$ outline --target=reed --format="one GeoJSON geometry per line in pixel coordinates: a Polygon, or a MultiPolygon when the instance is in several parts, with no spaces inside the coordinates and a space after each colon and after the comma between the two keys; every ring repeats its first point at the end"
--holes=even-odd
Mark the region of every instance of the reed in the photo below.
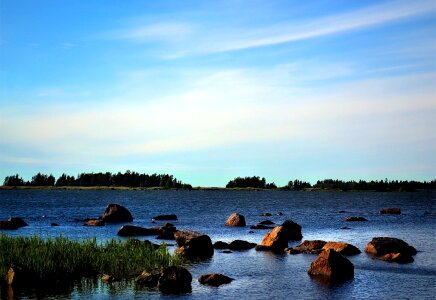
{"type": "Polygon", "coordinates": [[[60,237],[44,239],[37,236],[31,237],[13,237],[5,235],[0,235],[0,277],[4,279],[10,265],[20,266],[36,280],[57,280],[84,277],[90,277],[102,274],[108,274],[120,279],[126,279],[139,273],[146,269],[156,268],[180,264],[179,258],[169,253],[167,247],[163,244],[156,250],[151,243],[146,243],[131,239],[124,242],[117,239],[112,239],[102,243],[98,243],[95,238],[88,240],[78,241],[60,237]]]}

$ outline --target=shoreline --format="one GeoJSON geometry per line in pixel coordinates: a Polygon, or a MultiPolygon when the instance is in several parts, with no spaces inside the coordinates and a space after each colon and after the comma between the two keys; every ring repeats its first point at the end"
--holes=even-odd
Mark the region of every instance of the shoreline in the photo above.
{"type": "MultiPolygon", "coordinates": [[[[135,187],[113,186],[4,186],[0,186],[0,190],[98,190],[133,191],[138,191],[142,190],[145,191],[149,191],[172,190],[176,191],[180,190],[193,191],[267,191],[290,192],[296,192],[300,191],[307,192],[409,192],[407,191],[383,190],[361,190],[357,189],[353,190],[329,189],[313,188],[307,188],[300,190],[292,190],[280,188],[273,189],[251,188],[250,187],[244,188],[209,187],[193,187],[189,189],[187,188],[174,188],[152,187],[144,188],[146,187],[135,187]]],[[[419,189],[411,192],[430,191],[436,191],[433,189],[419,189]]]]}

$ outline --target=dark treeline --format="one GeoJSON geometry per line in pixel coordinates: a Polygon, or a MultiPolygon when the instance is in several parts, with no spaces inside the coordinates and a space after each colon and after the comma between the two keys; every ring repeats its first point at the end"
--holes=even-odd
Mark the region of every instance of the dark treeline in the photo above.
{"type": "Polygon", "coordinates": [[[150,175],[146,174],[142,174],[135,172],[127,171],[124,173],[119,172],[115,174],[109,172],[101,173],[82,173],[76,177],[63,174],[56,180],[53,175],[47,175],[39,173],[32,177],[31,181],[24,181],[19,175],[7,176],[4,181],[4,186],[81,186],[85,187],[100,186],[138,187],[145,188],[151,188],[156,187],[169,189],[172,188],[192,189],[191,185],[183,183],[171,175],[165,174],[154,174],[150,175]]]}
{"type": "MultiPolygon", "coordinates": [[[[347,181],[327,179],[320,181],[313,185],[307,182],[299,180],[290,180],[287,185],[279,188],[283,190],[297,190],[312,189],[337,190],[348,191],[352,190],[369,191],[404,191],[427,190],[436,189],[436,180],[420,182],[416,181],[400,181],[396,180],[388,181],[387,179],[378,181],[366,181],[362,180],[358,181],[347,181]]],[[[257,176],[251,177],[238,177],[228,182],[225,188],[248,188],[271,189],[275,189],[278,187],[273,183],[266,183],[265,178],[261,178],[257,176]]]]}

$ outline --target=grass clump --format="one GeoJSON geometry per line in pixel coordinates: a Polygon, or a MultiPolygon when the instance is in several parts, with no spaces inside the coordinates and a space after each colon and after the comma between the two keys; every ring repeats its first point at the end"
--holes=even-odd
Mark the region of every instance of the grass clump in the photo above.
{"type": "Polygon", "coordinates": [[[163,267],[180,264],[180,260],[169,253],[167,247],[163,245],[156,249],[153,244],[131,239],[124,242],[117,239],[112,239],[99,244],[95,239],[78,241],[60,237],[44,239],[36,236],[32,237],[13,237],[5,235],[0,235],[0,277],[5,278],[10,265],[18,266],[29,276],[35,280],[50,281],[58,281],[64,279],[72,279],[82,277],[90,277],[102,274],[108,274],[120,279],[126,279],[148,269],[163,267]]]}

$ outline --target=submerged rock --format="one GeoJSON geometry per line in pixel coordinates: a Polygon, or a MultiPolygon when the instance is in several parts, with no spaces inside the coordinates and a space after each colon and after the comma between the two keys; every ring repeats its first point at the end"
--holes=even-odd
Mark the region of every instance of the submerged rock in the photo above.
{"type": "Polygon", "coordinates": [[[328,242],[323,246],[322,250],[332,249],[339,253],[343,255],[356,255],[362,252],[356,247],[350,244],[343,242],[328,242]]]}
{"type": "Polygon", "coordinates": [[[109,204],[106,208],[102,216],[102,220],[107,223],[113,223],[132,222],[133,218],[129,210],[123,206],[122,206],[118,204],[109,204]]]}
{"type": "Polygon", "coordinates": [[[232,213],[227,220],[225,224],[227,226],[231,226],[242,227],[246,226],[245,218],[244,216],[237,213],[232,213]]]}
{"type": "Polygon", "coordinates": [[[315,277],[319,278],[323,281],[332,282],[340,282],[348,280],[354,278],[354,267],[352,263],[346,258],[339,253],[332,249],[329,249],[322,252],[311,264],[308,270],[308,274],[315,277]]]}
{"type": "Polygon", "coordinates": [[[94,219],[86,221],[83,225],[86,226],[103,226],[105,225],[104,221],[103,221],[99,219],[94,219]]]}
{"type": "Polygon", "coordinates": [[[207,274],[199,276],[198,281],[201,284],[209,285],[217,287],[223,284],[228,284],[235,280],[225,275],[221,274],[213,273],[215,274],[207,274]]]}
{"type": "Polygon", "coordinates": [[[396,207],[392,207],[390,208],[382,208],[380,211],[381,214],[401,214],[401,209],[396,207]]]}
{"type": "Polygon", "coordinates": [[[199,233],[194,231],[186,230],[179,230],[174,234],[177,245],[176,253],[184,257],[189,259],[204,258],[208,258],[213,256],[214,252],[213,246],[210,237],[204,234],[199,233]]]}
{"type": "Polygon", "coordinates": [[[265,229],[271,229],[275,228],[273,226],[269,226],[261,224],[258,224],[250,226],[250,229],[262,230],[265,229]]]}

